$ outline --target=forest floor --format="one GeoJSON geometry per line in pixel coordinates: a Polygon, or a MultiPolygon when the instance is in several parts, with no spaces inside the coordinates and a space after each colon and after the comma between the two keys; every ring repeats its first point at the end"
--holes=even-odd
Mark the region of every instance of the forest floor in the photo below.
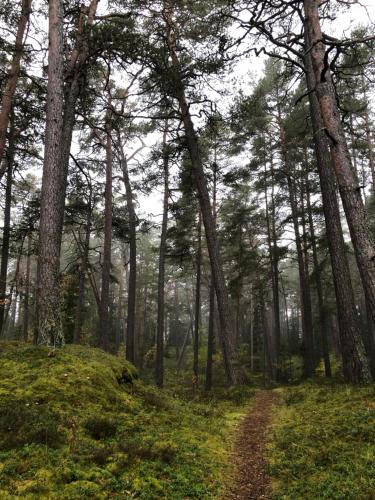
{"type": "Polygon", "coordinates": [[[92,498],[98,499],[183,500],[245,499],[314,500],[328,499],[365,500],[374,498],[375,484],[375,385],[353,388],[336,378],[329,381],[320,376],[309,382],[298,381],[266,391],[260,378],[249,377],[248,385],[228,388],[217,380],[215,388],[210,393],[192,386],[189,367],[178,378],[173,370],[167,369],[166,389],[159,390],[139,379],[135,368],[120,358],[89,347],[68,345],[50,358],[46,348],[14,342],[0,343],[0,500],[17,498],[70,500],[92,498]]]}
{"type": "Polygon", "coordinates": [[[271,489],[270,478],[267,472],[266,447],[267,439],[267,433],[272,414],[273,407],[278,398],[276,392],[269,390],[263,390],[256,393],[255,402],[239,426],[237,439],[233,451],[233,459],[235,466],[234,482],[230,490],[224,497],[225,500],[235,500],[268,499],[271,495],[271,489]]]}

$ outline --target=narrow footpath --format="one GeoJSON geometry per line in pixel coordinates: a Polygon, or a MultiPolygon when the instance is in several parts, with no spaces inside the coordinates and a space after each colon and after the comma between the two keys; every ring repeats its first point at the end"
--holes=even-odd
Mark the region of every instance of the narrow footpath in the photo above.
{"type": "Polygon", "coordinates": [[[270,390],[264,390],[258,392],[255,399],[255,404],[251,408],[249,413],[243,420],[239,426],[237,439],[233,451],[233,459],[235,466],[234,480],[233,485],[229,491],[224,495],[223,500],[258,500],[270,498],[270,479],[267,475],[266,470],[265,449],[266,443],[267,431],[272,415],[272,408],[277,400],[277,394],[270,390]]]}

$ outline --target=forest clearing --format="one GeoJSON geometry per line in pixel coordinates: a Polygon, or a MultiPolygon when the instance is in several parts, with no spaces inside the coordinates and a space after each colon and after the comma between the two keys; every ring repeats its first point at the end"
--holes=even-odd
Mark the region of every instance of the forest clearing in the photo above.
{"type": "Polygon", "coordinates": [[[214,499],[218,500],[305,499],[371,500],[375,498],[375,132],[374,120],[375,3],[371,0],[1,0],[0,11],[0,499],[214,499]]]}

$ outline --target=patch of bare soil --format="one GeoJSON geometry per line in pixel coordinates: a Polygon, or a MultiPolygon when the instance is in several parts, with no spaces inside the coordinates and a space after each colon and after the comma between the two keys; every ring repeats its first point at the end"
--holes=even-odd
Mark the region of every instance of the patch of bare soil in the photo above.
{"type": "Polygon", "coordinates": [[[270,479],[266,472],[266,466],[265,451],[267,431],[271,419],[272,411],[272,407],[275,403],[277,399],[277,395],[273,391],[267,390],[257,392],[254,406],[240,424],[238,431],[238,436],[233,451],[233,458],[235,465],[235,472],[233,484],[229,491],[223,496],[223,500],[253,500],[270,499],[271,488],[270,485],[270,479]]]}

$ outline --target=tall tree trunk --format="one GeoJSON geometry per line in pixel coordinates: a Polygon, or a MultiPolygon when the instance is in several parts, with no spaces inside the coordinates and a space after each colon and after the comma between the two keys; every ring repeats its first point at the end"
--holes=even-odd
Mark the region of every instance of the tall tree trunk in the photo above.
{"type": "Polygon", "coordinates": [[[195,302],[194,336],[193,349],[194,356],[193,357],[193,372],[195,380],[193,385],[197,388],[198,384],[199,356],[199,338],[200,320],[201,298],[201,289],[202,245],[202,233],[201,228],[202,224],[200,211],[199,213],[197,230],[197,242],[196,265],[196,279],[195,302]]]}
{"type": "Polygon", "coordinates": [[[118,134],[118,142],[119,146],[123,180],[125,187],[127,208],[129,217],[129,266],[128,289],[127,319],[126,338],[126,359],[132,363],[135,363],[135,325],[136,303],[137,262],[137,237],[136,232],[137,218],[135,210],[131,183],[130,182],[129,171],[120,136],[118,134]]]}
{"type": "Polygon", "coordinates": [[[276,229],[276,214],[274,188],[275,187],[274,170],[273,157],[271,154],[271,160],[270,164],[271,172],[271,230],[272,252],[272,265],[273,269],[272,276],[273,301],[274,317],[274,325],[276,348],[276,362],[278,365],[280,356],[281,342],[280,310],[279,287],[279,262],[278,241],[276,229]]]}
{"type": "MultiPolygon", "coordinates": [[[[347,381],[355,383],[368,378],[368,369],[360,333],[358,316],[356,309],[349,265],[346,254],[345,245],[342,229],[335,180],[330,155],[328,140],[325,133],[318,99],[315,91],[315,77],[310,54],[307,54],[304,61],[308,88],[316,156],[322,196],[328,245],[330,254],[335,292],[344,375],[347,381]]],[[[306,47],[310,46],[306,39],[306,47]]]]}
{"type": "Polygon", "coordinates": [[[9,145],[4,162],[7,167],[7,177],[5,195],[4,224],[3,229],[3,238],[1,252],[0,283],[0,337],[4,325],[4,321],[6,298],[7,279],[9,254],[10,236],[11,207],[12,201],[13,168],[13,164],[15,151],[14,135],[12,132],[11,135],[9,145]]]}
{"type": "MultiPolygon", "coordinates": [[[[366,297],[370,307],[373,319],[375,322],[375,248],[368,225],[357,178],[352,166],[345,135],[333,88],[329,67],[325,62],[326,51],[323,43],[319,15],[318,3],[314,0],[304,0],[308,45],[315,77],[315,93],[318,100],[325,131],[330,143],[332,161],[353,245],[359,271],[366,297]]],[[[353,378],[368,379],[370,375],[365,357],[358,351],[359,356],[362,360],[358,359],[352,362],[357,368],[353,367],[352,374],[353,378]],[[353,373],[357,371],[357,375],[353,373]]]]}
{"type": "Polygon", "coordinates": [[[28,340],[29,320],[29,313],[30,291],[31,264],[31,247],[32,239],[30,233],[27,238],[27,244],[26,267],[25,287],[24,292],[24,301],[23,324],[23,339],[25,342],[28,340]]]}
{"type": "MultiPolygon", "coordinates": [[[[83,312],[83,308],[85,296],[85,286],[89,255],[90,247],[90,242],[92,223],[92,187],[90,184],[89,188],[90,192],[87,207],[87,217],[85,231],[85,238],[82,249],[80,249],[81,259],[79,279],[77,303],[76,306],[74,327],[73,336],[73,343],[79,344],[81,340],[81,336],[83,312]]],[[[80,240],[76,243],[80,246],[80,240]]]]}
{"type": "MultiPolygon", "coordinates": [[[[215,346],[215,304],[216,306],[215,297],[215,288],[213,278],[211,272],[209,291],[209,320],[208,329],[207,352],[205,388],[209,392],[212,388],[212,381],[213,357],[215,346]]],[[[216,229],[217,215],[216,210],[218,166],[217,161],[216,146],[215,144],[214,155],[214,161],[212,166],[213,172],[212,201],[212,207],[214,224],[216,229]]]]}
{"type": "Polygon", "coordinates": [[[319,317],[322,346],[322,350],[326,377],[331,377],[332,374],[330,362],[328,338],[328,329],[326,311],[324,305],[323,291],[321,277],[316,241],[314,225],[311,206],[310,192],[309,187],[308,173],[306,172],[305,182],[306,192],[307,210],[309,225],[311,240],[313,259],[315,280],[318,302],[319,317]]]}
{"type": "Polygon", "coordinates": [[[281,335],[280,326],[279,284],[278,267],[278,254],[277,256],[276,238],[275,221],[270,219],[275,217],[274,196],[273,162],[271,157],[271,175],[272,173],[271,187],[272,191],[271,196],[271,218],[270,215],[268,193],[267,166],[264,166],[264,185],[265,205],[268,249],[270,265],[272,288],[273,314],[273,327],[272,344],[273,348],[270,353],[274,354],[272,358],[273,369],[277,375],[277,370],[280,351],[280,339],[281,335]]]}
{"type": "Polygon", "coordinates": [[[169,124],[167,119],[164,128],[162,149],[163,155],[164,183],[163,214],[159,253],[158,295],[157,327],[156,338],[156,352],[155,375],[155,380],[157,387],[162,388],[164,383],[164,341],[165,319],[165,309],[164,305],[165,299],[165,261],[167,236],[168,214],[169,186],[169,167],[168,136],[169,124]]]}
{"type": "Polygon", "coordinates": [[[100,331],[99,337],[100,339],[100,346],[107,351],[109,346],[110,320],[109,308],[110,304],[110,281],[111,259],[112,237],[112,174],[113,166],[112,135],[111,119],[112,121],[111,100],[109,97],[108,109],[106,117],[106,174],[105,197],[104,228],[104,238],[103,255],[102,276],[99,325],[100,331]]]}
{"type": "MultiPolygon", "coordinates": [[[[176,36],[172,19],[173,9],[166,6],[163,13],[166,24],[168,45],[172,63],[175,73],[175,95],[179,103],[181,115],[185,130],[187,146],[190,154],[193,174],[199,199],[201,212],[206,234],[207,244],[216,294],[221,327],[220,332],[226,376],[230,384],[235,384],[237,380],[237,373],[235,368],[233,348],[230,339],[234,337],[232,333],[233,325],[229,305],[229,300],[218,243],[207,185],[207,182],[199,149],[198,140],[192,120],[181,74],[181,70],[176,48],[176,36]]],[[[165,1],[165,6],[169,3],[165,1]]]]}
{"type": "Polygon", "coordinates": [[[312,321],[311,296],[308,278],[306,271],[302,245],[299,227],[298,214],[298,208],[295,190],[295,185],[293,181],[289,163],[285,138],[285,132],[281,117],[280,108],[278,117],[280,132],[280,138],[282,158],[286,176],[289,194],[289,199],[295,235],[295,242],[297,255],[301,300],[301,311],[303,339],[304,376],[309,377],[313,376],[314,372],[313,332],[312,321]]]}
{"type": "Polygon", "coordinates": [[[48,66],[47,107],[45,142],[40,215],[39,247],[37,281],[37,308],[36,337],[39,342],[46,342],[53,348],[63,342],[63,336],[60,312],[60,284],[59,280],[60,264],[60,252],[62,233],[62,226],[57,223],[63,216],[60,202],[62,181],[61,156],[63,117],[63,94],[64,50],[63,27],[63,0],[49,0],[49,43],[48,66]]]}
{"type": "Polygon", "coordinates": [[[368,156],[369,166],[372,178],[372,189],[375,194],[375,163],[374,150],[371,131],[370,125],[369,112],[369,103],[367,94],[365,78],[362,71],[361,78],[361,82],[364,100],[365,102],[365,108],[364,113],[365,125],[366,137],[368,152],[368,156]]]}
{"type": "Polygon", "coordinates": [[[21,13],[18,24],[15,42],[15,47],[11,63],[9,74],[3,91],[0,114],[0,181],[8,168],[5,162],[3,165],[2,161],[6,144],[7,131],[11,112],[13,98],[17,85],[20,69],[20,65],[25,41],[24,38],[27,26],[28,26],[31,9],[32,0],[22,0],[21,5],[21,13]]]}

